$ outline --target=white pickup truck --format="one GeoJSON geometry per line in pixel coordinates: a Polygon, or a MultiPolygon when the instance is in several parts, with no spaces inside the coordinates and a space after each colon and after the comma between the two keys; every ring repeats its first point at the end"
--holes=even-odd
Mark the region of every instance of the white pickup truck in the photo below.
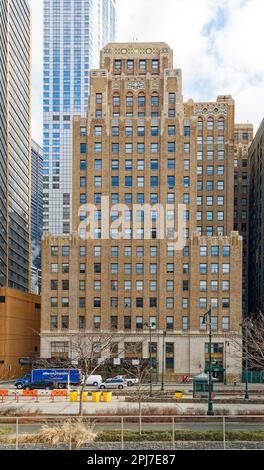
{"type": "Polygon", "coordinates": [[[125,380],[127,384],[127,386],[132,386],[138,384],[139,382],[138,378],[127,377],[123,375],[119,375],[113,378],[117,379],[117,378],[125,380]]]}

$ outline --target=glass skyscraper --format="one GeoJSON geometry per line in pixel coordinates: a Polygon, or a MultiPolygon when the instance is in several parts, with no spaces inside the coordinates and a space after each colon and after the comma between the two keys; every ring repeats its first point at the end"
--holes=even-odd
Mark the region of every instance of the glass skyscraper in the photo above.
{"type": "Polygon", "coordinates": [[[115,40],[116,27],[115,0],[44,0],[44,54],[43,101],[44,121],[43,144],[43,189],[44,193],[43,208],[43,228],[53,234],[68,234],[71,229],[72,172],[72,118],[75,114],[85,116],[88,104],[89,84],[89,69],[98,66],[100,49],[107,43],[115,40]]]}
{"type": "Polygon", "coordinates": [[[25,291],[29,291],[30,281],[30,193],[30,156],[31,146],[30,127],[31,105],[30,93],[31,87],[31,14],[27,0],[0,0],[0,287],[10,287],[25,291]]]}
{"type": "Polygon", "coordinates": [[[43,150],[36,142],[32,140],[31,157],[31,293],[40,294],[41,290],[41,248],[43,228],[43,150]]]}

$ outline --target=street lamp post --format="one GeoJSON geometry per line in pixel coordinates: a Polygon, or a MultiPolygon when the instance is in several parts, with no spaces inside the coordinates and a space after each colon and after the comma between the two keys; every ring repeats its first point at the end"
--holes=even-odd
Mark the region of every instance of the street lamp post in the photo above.
{"type": "Polygon", "coordinates": [[[164,329],[163,334],[163,339],[162,356],[162,374],[161,387],[161,391],[164,391],[164,373],[165,363],[164,365],[165,359],[165,338],[167,334],[167,333],[164,329]]]}
{"type": "Polygon", "coordinates": [[[248,378],[248,331],[247,318],[245,323],[246,329],[245,334],[246,332],[245,339],[246,352],[245,363],[246,376],[245,385],[245,400],[247,400],[249,399],[249,395],[248,378]]]}
{"type": "Polygon", "coordinates": [[[149,396],[152,397],[153,397],[153,391],[152,374],[152,323],[150,322],[148,323],[144,323],[146,324],[144,325],[149,327],[149,337],[150,341],[149,352],[150,370],[150,375],[149,386],[150,384],[149,391],[149,396]]]}
{"type": "Polygon", "coordinates": [[[204,316],[203,321],[206,325],[206,318],[208,315],[209,319],[209,385],[208,404],[208,408],[207,415],[210,416],[214,416],[213,404],[212,395],[212,313],[211,306],[209,310],[204,316]]]}
{"type": "Polygon", "coordinates": [[[225,357],[224,356],[225,364],[224,381],[224,385],[227,385],[227,348],[229,345],[229,341],[225,341],[225,349],[224,353],[225,357]]]}

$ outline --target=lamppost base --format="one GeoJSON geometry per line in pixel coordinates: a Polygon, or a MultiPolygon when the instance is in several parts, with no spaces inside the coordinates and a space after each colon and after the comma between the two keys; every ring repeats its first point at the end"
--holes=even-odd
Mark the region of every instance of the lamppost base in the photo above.
{"type": "Polygon", "coordinates": [[[208,410],[207,412],[207,416],[214,416],[215,415],[213,410],[208,410]]]}

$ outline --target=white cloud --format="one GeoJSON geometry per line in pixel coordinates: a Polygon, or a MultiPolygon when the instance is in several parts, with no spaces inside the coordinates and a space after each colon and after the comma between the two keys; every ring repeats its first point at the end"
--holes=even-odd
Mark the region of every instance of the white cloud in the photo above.
{"type": "MultiPolygon", "coordinates": [[[[256,129],[264,114],[264,64],[262,48],[264,41],[264,30],[263,26],[264,10],[264,0],[117,0],[118,18],[118,41],[131,41],[136,38],[140,41],[166,41],[174,51],[174,66],[183,70],[184,99],[192,97],[196,100],[215,100],[217,94],[232,94],[236,102],[237,113],[236,118],[237,122],[253,122],[256,129]]],[[[33,96],[33,135],[41,139],[41,124],[42,120],[41,97],[42,63],[42,16],[42,0],[30,0],[33,11],[33,83],[34,87],[33,96]]]]}

